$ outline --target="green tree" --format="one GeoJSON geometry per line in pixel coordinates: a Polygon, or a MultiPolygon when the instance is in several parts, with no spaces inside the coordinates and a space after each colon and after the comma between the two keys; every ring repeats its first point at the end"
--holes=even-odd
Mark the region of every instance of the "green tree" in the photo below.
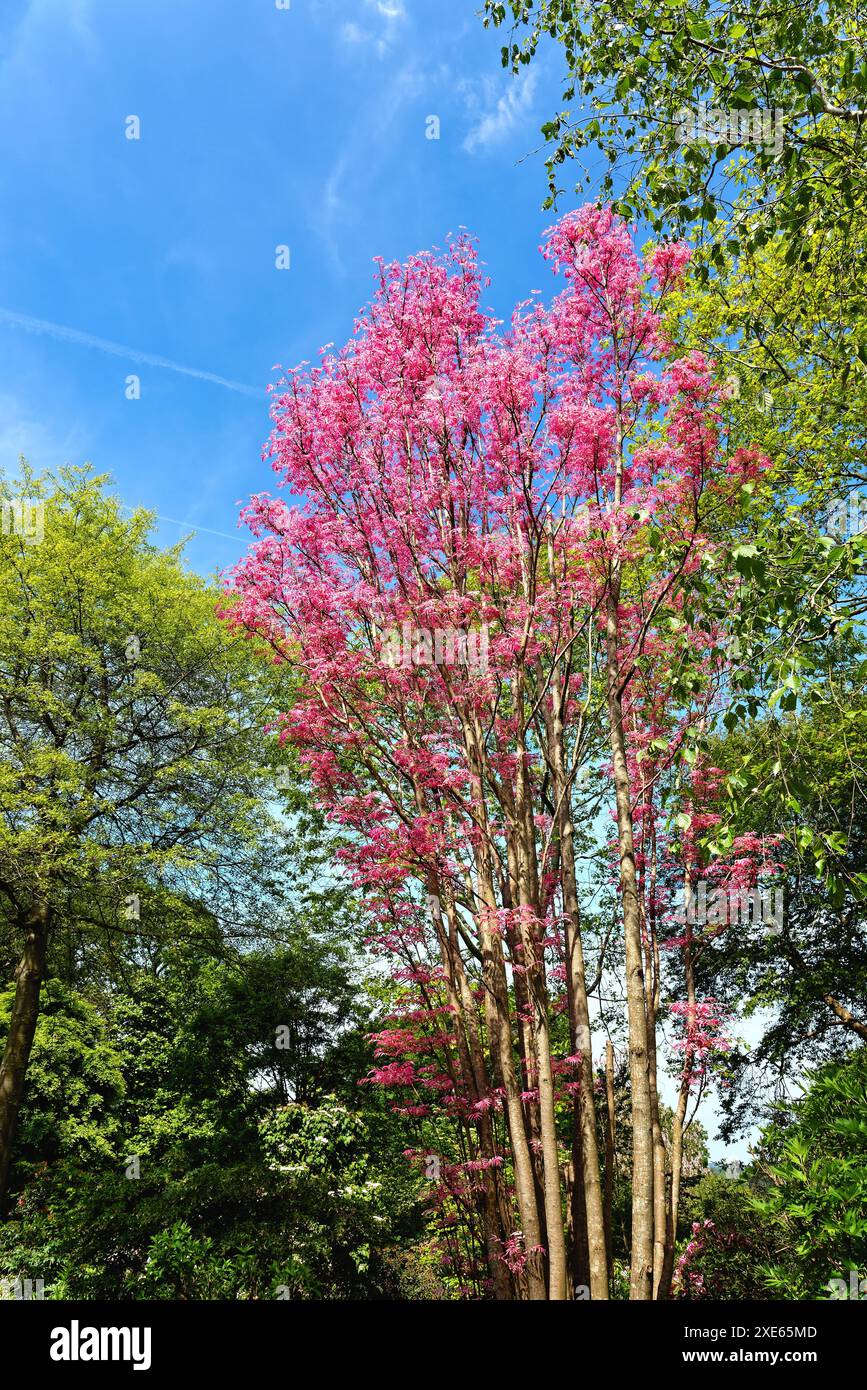
{"type": "MultiPolygon", "coordinates": [[[[818,6],[798,0],[781,7],[768,0],[741,0],[722,6],[710,0],[605,0],[485,0],[485,23],[511,27],[501,60],[516,71],[532,60],[543,37],[560,43],[567,66],[563,109],[542,127],[550,148],[548,168],[553,202],[561,168],[595,146],[607,159],[599,190],[627,216],[643,215],[658,232],[724,231],[736,247],[759,248],[776,232],[786,239],[790,261],[796,260],[817,230],[842,225],[863,209],[865,164],[860,130],[867,115],[867,24],[860,4],[837,0],[818,6]],[[699,123],[683,128],[687,114],[700,114],[699,123]],[[770,123],[753,125],[753,113],[768,115],[770,123]],[[742,112],[750,117],[743,128],[738,118],[742,112]]],[[[580,190],[596,171],[575,171],[580,190]]]]}
{"type": "Polygon", "coordinates": [[[358,1085],[370,1062],[370,1048],[358,1030],[370,1002],[351,960],[333,960],[324,974],[322,948],[298,922],[283,929],[292,943],[294,998],[303,997],[311,1022],[298,1036],[315,1039],[315,1067],[306,1048],[287,1061],[287,1079],[303,1075],[304,1101],[282,1102],[283,1086],[259,1065],[274,1037],[270,999],[257,1015],[253,995],[285,972],[285,949],[277,947],[271,976],[264,947],[249,954],[225,947],[217,960],[209,940],[164,949],[159,971],[140,970],[102,994],[98,1008],[51,980],[33,1048],[16,1149],[15,1202],[0,1230],[0,1275],[11,1280],[42,1278],[49,1298],[373,1298],[406,1288],[433,1293],[440,1287],[415,1250],[420,1235],[416,1175],[403,1156],[410,1136],[378,1091],[358,1085]],[[344,1097],[322,1092],[333,1071],[339,1071],[344,1097]],[[339,1016],[326,1007],[335,992],[350,1004],[339,1016]],[[310,979],[302,979],[303,961],[310,961],[310,979]]]}
{"type": "Polygon", "coordinates": [[[768,1266],[764,1275],[777,1296],[812,1299],[834,1296],[830,1280],[842,1280],[848,1295],[853,1270],[859,1283],[867,1273],[867,1049],[861,1047],[844,1063],[833,1063],[812,1074],[801,1098],[781,1109],[776,1121],[763,1132],[759,1153],[760,1167],[766,1182],[765,1192],[754,1199],[755,1210],[780,1233],[785,1257],[768,1266]]]}
{"type": "Polygon", "coordinates": [[[141,511],[126,519],[119,504],[87,469],[65,469],[56,477],[35,477],[24,464],[17,485],[5,479],[0,490],[6,508],[23,492],[41,510],[41,537],[13,527],[0,536],[0,889],[5,952],[16,952],[15,991],[0,1073],[0,1197],[7,1183],[14,1131],[36,1027],[48,952],[65,937],[67,949],[86,955],[93,937],[146,940],[149,925],[171,921],[177,931],[201,916],[191,903],[229,913],[257,859],[266,816],[259,797],[267,758],[258,736],[268,716],[271,671],[216,618],[217,592],[183,568],[180,546],[163,552],[147,540],[153,518],[141,511]]]}
{"type": "Polygon", "coordinates": [[[726,797],[721,807],[736,833],[749,832],[778,842],[779,872],[771,888],[782,897],[782,920],[777,931],[756,920],[729,924],[698,957],[697,975],[700,991],[761,1026],[760,1038],[749,1049],[737,1048],[728,1059],[730,1086],[722,1096],[727,1137],[754,1121],[794,1078],[825,1061],[844,1059],[858,1039],[867,1040],[867,904],[863,893],[867,875],[867,805],[863,784],[865,693],[844,665],[810,688],[791,712],[772,711],[750,728],[740,728],[711,747],[714,764],[731,769],[746,791],[733,808],[726,797]]]}
{"type": "Polygon", "coordinates": [[[716,1173],[708,1173],[685,1191],[679,1232],[680,1240],[673,1295],[681,1300],[748,1301],[773,1298],[765,1277],[765,1265],[781,1257],[783,1245],[780,1232],[769,1225],[754,1206],[756,1175],[752,1172],[742,1180],[734,1180],[716,1173]]]}
{"type": "MultiPolygon", "coordinates": [[[[73,1159],[84,1166],[113,1157],[120,1127],[120,1110],[125,1090],[122,1057],[104,1019],[91,1002],[54,979],[44,991],[29,1064],[25,1103],[21,1111],[16,1142],[16,1161],[22,1173],[64,1159],[73,1159]]],[[[0,991],[0,1032],[7,1030],[14,1000],[14,990],[0,991]]]]}
{"type": "Polygon", "coordinates": [[[549,205],[562,193],[562,176],[651,228],[656,237],[686,237],[697,250],[696,277],[711,292],[704,297],[715,323],[704,322],[703,342],[739,377],[746,400],[763,408],[747,442],[776,427],[784,452],[808,451],[807,467],[854,455],[864,481],[863,399],[867,366],[866,287],[862,255],[867,213],[863,128],[867,110],[867,18],[860,2],[837,0],[819,6],[805,0],[780,6],[769,0],[740,0],[723,6],[710,0],[604,0],[485,0],[485,22],[509,34],[501,50],[503,65],[519,72],[546,42],[556,42],[567,65],[562,109],[541,127],[548,146],[549,205]]]}

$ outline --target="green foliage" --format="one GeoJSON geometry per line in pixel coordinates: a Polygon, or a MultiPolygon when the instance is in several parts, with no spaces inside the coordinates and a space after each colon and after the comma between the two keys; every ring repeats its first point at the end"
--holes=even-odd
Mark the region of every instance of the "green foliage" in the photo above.
{"type": "Polygon", "coordinates": [[[517,71],[531,61],[545,36],[561,44],[567,67],[563,109],[541,128],[550,148],[548,171],[553,202],[566,160],[576,160],[579,190],[595,176],[578,161],[593,146],[605,156],[599,191],[627,216],[644,215],[655,229],[695,235],[705,227],[722,256],[723,248],[757,250],[775,233],[784,239],[788,264],[804,267],[804,244],[817,229],[849,224],[854,211],[863,208],[865,164],[859,129],[867,106],[867,35],[862,14],[846,0],[831,0],[821,6],[752,0],[720,7],[707,0],[633,0],[598,4],[583,0],[485,0],[485,23],[513,28],[501,52],[503,64],[517,71]],[[741,136],[721,114],[767,112],[770,126],[741,136]],[[711,109],[700,139],[683,121],[702,101],[711,109]],[[739,221],[731,220],[732,204],[745,183],[754,191],[739,221]]]}
{"type": "Polygon", "coordinates": [[[0,539],[0,893],[13,927],[36,901],[49,906],[55,939],[66,925],[89,941],[100,933],[158,932],[169,917],[176,933],[190,921],[194,896],[212,912],[240,893],[240,874],[257,873],[257,855],[270,820],[262,800],[269,753],[260,735],[273,701],[276,675],[247,644],[232,637],[217,615],[218,591],[183,567],[180,547],[159,551],[147,539],[153,518],[142,511],[125,518],[117,501],[87,469],[64,468],[58,476],[35,476],[24,464],[19,481],[0,479],[3,502],[23,492],[44,509],[44,537],[38,544],[5,529],[0,539]]]}
{"type": "MultiPolygon", "coordinates": [[[[216,619],[217,591],[183,569],[180,552],[153,548],[146,514],[129,516],[87,470],[40,480],[26,470],[20,484],[0,487],[4,500],[24,491],[45,503],[45,541],[0,537],[0,979],[12,979],[25,911],[37,900],[50,905],[49,965],[18,1131],[9,1218],[0,1226],[0,1276],[45,1279],[49,1297],[157,1299],[455,1297],[459,1282],[423,1233],[421,1177],[404,1150],[461,1161],[453,1131],[394,1117],[378,1088],[358,1088],[371,1060],[367,1035],[388,988],[360,968],[361,911],[331,866],[331,839],[289,759],[260,733],[292,685],[216,619]],[[273,816],[277,763],[289,835],[273,816]],[[130,893],[140,901],[141,919],[123,914],[130,893]]],[[[725,229],[720,154],[708,148],[656,151],[640,125],[615,127],[647,157],[638,181],[617,196],[661,231],[703,226],[709,235],[694,278],[672,304],[671,332],[684,348],[717,345],[739,376],[723,425],[729,446],[760,443],[777,465],[769,480],[748,488],[738,513],[709,521],[727,536],[738,601],[716,573],[696,573],[685,606],[723,623],[732,657],[720,724],[701,735],[728,781],[706,851],[725,854],[738,832],[780,835],[788,901],[781,938],[741,928],[723,933],[697,963],[702,994],[775,1015],[752,1058],[784,1079],[810,1062],[833,1059],[763,1133],[759,1166],[738,1183],[706,1172],[706,1135],[697,1121],[688,1129],[675,1291],[680,1298],[825,1298],[829,1280],[867,1268],[867,1052],[839,1059],[852,1040],[831,1000],[857,1013],[867,990],[863,573],[867,539],[829,535],[827,511],[863,473],[867,317],[849,247],[853,229],[867,230],[848,115],[827,106],[862,100],[862,63],[842,67],[839,6],[808,20],[753,3],[722,15],[702,4],[573,6],[513,3],[514,16],[563,40],[575,83],[599,108],[582,132],[560,117],[545,130],[556,148],[551,168],[593,141],[615,154],[613,111],[657,82],[663,112],[693,100],[783,102],[801,136],[782,161],[754,149],[735,176],[740,220],[725,229]],[[810,72],[785,72],[775,60],[760,91],[755,34],[779,57],[787,44],[804,43],[810,72]],[[710,62],[706,46],[720,41],[726,52],[710,62]]],[[[627,1297],[632,1155],[626,1076],[616,1081],[617,1133],[613,1189],[614,1297],[627,1297]]],[[[748,1057],[733,1057],[728,1125],[757,1113],[748,1057]]],[[[686,659],[672,675],[672,698],[685,699],[696,676],[686,659]]],[[[12,990],[0,990],[0,1040],[8,1030],[12,990]]],[[[506,49],[505,61],[521,65],[533,55],[536,30],[528,47],[506,49]]],[[[488,1],[488,16],[503,24],[509,6],[488,1]]],[[[603,941],[602,917],[584,930],[603,941]]]]}
{"type": "MultiPolygon", "coordinates": [[[[29,1064],[25,1105],[18,1130],[17,1159],[24,1171],[35,1164],[73,1158],[85,1163],[103,1160],[112,1155],[119,1128],[119,1109],[125,1090],[122,1056],[101,1015],[91,1003],[55,980],[46,987],[29,1064]]],[[[8,1028],[14,990],[0,991],[0,1039],[8,1028]]]]}
{"type": "Polygon", "coordinates": [[[769,1291],[764,1275],[765,1264],[779,1255],[781,1244],[778,1235],[757,1213],[748,1181],[737,1181],[715,1173],[705,1173],[698,1182],[685,1187],[680,1214],[678,1255],[673,1296],[685,1300],[761,1300],[777,1296],[769,1291]]]}
{"type": "Polygon", "coordinates": [[[116,1173],[87,1173],[66,1164],[37,1175],[18,1202],[13,1217],[0,1228],[0,1270],[5,1278],[43,1278],[46,1298],[113,1299],[173,1299],[376,1298],[392,1276],[386,1253],[405,1235],[400,1216],[365,1199],[349,1199],[329,1190],[327,1178],[280,1174],[262,1162],[247,1161],[239,1166],[204,1165],[179,1178],[160,1168],[144,1167],[138,1180],[116,1173]]]}
{"type": "MultiPolygon", "coordinates": [[[[48,968],[17,1131],[9,1217],[0,1227],[0,1275],[44,1280],[50,1298],[175,1298],[376,1297],[387,1289],[433,1286],[429,1268],[411,1252],[418,1229],[413,1172],[402,1155],[408,1139],[379,1096],[357,1086],[371,1059],[366,1035],[374,1007],[354,947],[364,917],[332,866],[332,842],[286,754],[261,733],[277,709],[286,706],[291,675],[270,665],[218,620],[219,592],[183,568],[180,549],[159,552],[148,540],[151,517],[124,511],[88,470],[66,469],[56,478],[36,478],[25,467],[20,483],[0,485],[4,498],[23,492],[44,505],[44,536],[39,545],[6,530],[0,541],[0,962],[9,981],[20,957],[22,922],[36,900],[49,908],[48,968]],[[273,1146],[289,1146],[297,1161],[280,1172],[273,1146]]],[[[0,990],[0,1041],[7,1032],[13,989],[0,990]]]]}
{"type": "Polygon", "coordinates": [[[829,1280],[842,1277],[847,1283],[852,1270],[862,1279],[867,1271],[867,1049],[861,1048],[844,1064],[832,1064],[813,1074],[802,1098],[784,1110],[763,1135],[760,1153],[762,1170],[768,1188],[752,1202],[757,1212],[783,1236],[787,1259],[768,1266],[767,1281],[778,1297],[827,1298],[829,1280]]]}
{"type": "Polygon", "coordinates": [[[840,1060],[849,1052],[864,1021],[864,1000],[867,995],[867,809],[861,764],[865,732],[865,700],[857,681],[857,667],[842,661],[825,669],[824,678],[802,694],[797,711],[771,715],[710,744],[710,762],[729,771],[739,785],[718,806],[730,833],[751,833],[773,842],[780,871],[773,886],[783,897],[782,930],[772,933],[758,923],[731,925],[699,954],[697,970],[700,991],[760,1024],[762,1030],[750,1049],[738,1049],[729,1057],[732,1084],[723,1097],[725,1137],[760,1118],[770,1086],[802,1076],[805,1070],[831,1060],[840,1060]]]}
{"type": "Polygon", "coordinates": [[[414,1245],[419,1240],[418,1179],[402,1154],[408,1138],[378,1092],[357,1086],[370,1061],[363,1032],[368,1004],[349,957],[287,921],[284,946],[242,954],[223,947],[219,961],[201,944],[163,953],[159,975],[139,969],[96,1005],[52,980],[48,983],[19,1130],[12,1211],[0,1228],[0,1277],[44,1279],[47,1297],[126,1299],[353,1298],[443,1296],[430,1259],[414,1245]],[[295,1017],[286,1048],[274,1050],[274,1019],[295,1017]],[[327,1095],[323,1087],[337,1072],[346,1098],[327,1095]]]}

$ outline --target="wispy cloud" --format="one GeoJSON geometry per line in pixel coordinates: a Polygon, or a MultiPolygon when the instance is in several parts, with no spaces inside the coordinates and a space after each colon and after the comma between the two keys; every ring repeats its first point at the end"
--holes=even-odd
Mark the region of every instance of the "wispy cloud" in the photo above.
{"type": "Polygon", "coordinates": [[[86,54],[94,55],[96,44],[92,24],[92,0],[69,0],[61,4],[56,0],[19,0],[18,9],[10,9],[9,0],[6,0],[6,11],[0,15],[0,68],[7,83],[15,68],[32,80],[32,67],[43,41],[43,34],[50,28],[55,34],[60,26],[65,26],[64,41],[72,34],[86,54]]]}
{"type": "Polygon", "coordinates": [[[135,363],[154,367],[215,384],[239,393],[262,399],[263,393],[261,389],[231,380],[210,372],[186,366],[166,358],[113,342],[79,330],[0,307],[0,321],[22,328],[29,332],[46,335],[59,341],[69,342],[123,358],[135,363]]]}
{"type": "Polygon", "coordinates": [[[372,168],[385,157],[387,146],[386,137],[394,121],[406,103],[416,98],[425,88],[425,80],[414,64],[410,63],[399,70],[391,82],[379,92],[377,102],[369,120],[362,121],[355,127],[329,170],[318,206],[311,213],[310,222],[328,252],[335,273],[344,274],[344,268],[339,245],[338,230],[356,202],[348,194],[347,185],[361,178],[369,178],[372,168]]]}
{"type": "Polygon", "coordinates": [[[341,27],[340,31],[340,36],[344,43],[350,44],[361,44],[369,40],[370,36],[355,21],[347,21],[341,27]]]}
{"type": "Polygon", "coordinates": [[[363,6],[359,14],[362,24],[353,19],[346,20],[338,31],[340,39],[348,46],[368,45],[374,48],[379,57],[384,57],[392,48],[398,32],[408,16],[404,0],[363,0],[363,6]]]}
{"type": "Polygon", "coordinates": [[[368,7],[376,10],[378,14],[390,22],[398,22],[406,18],[406,9],[403,0],[366,0],[368,7]]]}
{"type": "Polygon", "coordinates": [[[0,392],[0,468],[11,472],[17,470],[18,459],[23,456],[38,470],[56,468],[71,460],[80,458],[89,447],[90,438],[77,421],[68,422],[63,434],[57,434],[45,421],[41,413],[30,406],[24,405],[17,397],[5,392],[0,392]]]}
{"type": "Polygon", "coordinates": [[[505,94],[500,97],[493,106],[484,112],[468,133],[463,142],[463,148],[470,154],[487,149],[501,141],[525,120],[531,110],[537,82],[537,73],[530,69],[526,74],[514,79],[505,94]]]}

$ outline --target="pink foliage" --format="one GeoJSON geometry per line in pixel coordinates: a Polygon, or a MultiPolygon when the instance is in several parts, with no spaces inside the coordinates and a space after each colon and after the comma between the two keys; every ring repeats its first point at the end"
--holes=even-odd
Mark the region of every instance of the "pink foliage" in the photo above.
{"type": "MultiPolygon", "coordinates": [[[[546,673],[580,631],[599,643],[612,563],[641,565],[642,586],[624,587],[618,618],[623,668],[643,670],[624,696],[642,873],[651,865],[651,833],[664,840],[654,786],[659,772],[680,755],[692,727],[712,711],[725,666],[717,630],[690,618],[688,584],[719,551],[703,513],[737,505],[743,484],[767,465],[760,455],[741,450],[728,459],[721,438],[722,393],[713,364],[698,354],[670,361],[659,305],[684,272],[690,253],[681,245],[661,246],[642,264],[628,227],[606,208],[586,207],[561,218],[541,249],[565,286],[546,306],[538,296],[518,305],[505,328],[481,307],[486,283],[471,239],[461,236],[442,254],[418,253],[402,264],[378,263],[375,293],[346,345],[285,373],[272,389],[273,432],[265,450],[286,500],[259,493],[242,512],[254,542],[229,578],[228,622],[267,643],[275,658],[292,662],[298,681],[296,699],[279,723],[279,738],[294,743],[332,820],[344,833],[343,860],[375,926],[371,945],[391,962],[398,993],[393,1015],[375,1038],[377,1059],[369,1080],[394,1092],[396,1108],[420,1121],[434,1108],[476,1131],[502,1124],[503,1094],[468,1071],[456,1014],[469,997],[483,1017],[484,992],[471,959],[462,984],[454,966],[463,951],[461,932],[478,948],[482,926],[501,941],[515,995],[515,1027],[530,1021],[520,988],[541,975],[552,1015],[565,1008],[564,916],[550,851],[551,818],[538,795],[545,769],[530,724],[516,714],[516,691],[545,688],[546,673]],[[477,891],[480,855],[506,865],[515,834],[512,810],[518,778],[529,779],[538,809],[532,827],[541,866],[534,905],[492,904],[477,891]],[[665,673],[687,653],[703,691],[690,705],[672,705],[665,673]],[[436,634],[446,633],[458,658],[434,660],[436,634]],[[615,477],[623,433],[629,440],[620,488],[615,477]],[[395,661],[391,634],[414,634],[395,661]],[[485,767],[472,752],[476,730],[483,730],[485,767]]],[[[453,1197],[504,1160],[477,1152],[448,1169],[443,1181],[453,1197]]],[[[686,1022],[694,1060],[723,1043],[718,1018],[696,1011],[686,1022]]],[[[569,1102],[581,1073],[582,1054],[554,1059],[559,1101],[569,1102]]],[[[566,708],[567,737],[573,736],[594,673],[577,671],[566,708]]],[[[524,1106],[539,1104],[538,1080],[528,1062],[521,1083],[524,1106]]],[[[527,1259],[518,1236],[502,1257],[515,1270],[527,1259]]],[[[655,887],[645,882],[645,912],[662,918],[655,887]]]]}

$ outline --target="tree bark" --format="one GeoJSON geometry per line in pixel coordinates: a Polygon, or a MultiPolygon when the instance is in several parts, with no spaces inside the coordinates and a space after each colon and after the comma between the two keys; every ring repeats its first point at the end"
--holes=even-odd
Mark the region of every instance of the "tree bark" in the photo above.
{"type": "MultiPolygon", "coordinates": [[[[477,1102],[487,1096],[489,1087],[470,988],[456,941],[456,911],[452,900],[446,900],[446,914],[449,925],[448,943],[443,937],[440,923],[435,923],[442,951],[451,1006],[456,1018],[456,1034],[464,1083],[477,1102]]],[[[511,1299],[511,1281],[503,1257],[505,1233],[501,1227],[495,1170],[485,1169],[483,1176],[482,1216],[485,1235],[486,1258],[495,1301],[506,1301],[511,1299]]],[[[490,1116],[485,1112],[479,1117],[478,1128],[479,1146],[482,1157],[489,1160],[495,1157],[495,1144],[490,1116]]],[[[435,902],[439,902],[438,885],[431,880],[428,888],[435,902]]],[[[433,916],[439,910],[432,905],[433,916]]]]}
{"type": "Polygon", "coordinates": [[[575,1179],[582,1184],[591,1299],[608,1299],[608,1266],[596,1123],[590,1021],[575,864],[574,831],[564,752],[563,693],[556,677],[552,682],[553,709],[551,735],[551,757],[555,800],[558,811],[563,901],[565,919],[566,979],[572,1052],[582,1054],[579,1079],[580,1090],[575,1103],[576,1158],[581,1163],[575,1179]]]}
{"type": "Polygon", "coordinates": [[[0,1068],[0,1204],[4,1200],[8,1186],[14,1139],[25,1083],[28,1064],[38,1019],[41,987],[44,976],[50,913],[47,903],[39,903],[24,918],[24,951],[15,973],[15,991],[8,1035],[0,1068]]]}
{"type": "Polygon", "coordinates": [[[648,1066],[647,1015],[641,932],[641,918],[635,858],[630,786],[623,721],[621,682],[618,655],[618,612],[620,591],[619,574],[615,565],[606,607],[607,702],[615,788],[621,892],[624,928],[633,1145],[632,1236],[630,1299],[637,1301],[652,1299],[654,1228],[654,1151],[648,1066]]]}
{"type": "MultiPolygon", "coordinates": [[[[516,897],[519,909],[519,930],[524,952],[527,985],[531,1003],[531,1015],[543,1165],[544,1205],[548,1260],[548,1299],[554,1302],[566,1299],[568,1272],[554,1098],[554,1079],[551,1054],[548,997],[542,944],[537,938],[537,923],[540,912],[531,802],[524,758],[519,754],[517,761],[515,804],[515,834],[517,869],[516,897]]],[[[516,697],[521,709],[523,702],[523,685],[519,674],[516,684],[516,697]]]]}
{"type": "MultiPolygon", "coordinates": [[[[656,1028],[661,992],[660,952],[656,924],[657,856],[655,829],[652,816],[648,836],[643,836],[643,853],[647,860],[647,837],[650,841],[649,870],[646,884],[642,873],[642,900],[645,904],[645,988],[647,1003],[648,1076],[649,1080],[654,1159],[654,1252],[653,1297],[658,1298],[664,1268],[669,1212],[666,1178],[666,1151],[661,1122],[658,1084],[656,1028]]],[[[642,782],[642,802],[647,803],[648,790],[642,782]]]]}
{"type": "MultiPolygon", "coordinates": [[[[668,1299],[673,1277],[683,1159],[684,1124],[690,1091],[693,1051],[688,1041],[684,1059],[678,1098],[672,1122],[671,1175],[671,1198],[664,1260],[657,1298],[668,1299]]],[[[692,884],[687,870],[684,883],[685,929],[684,958],[688,1031],[693,1025],[696,1004],[695,969],[692,926],[693,900],[692,884]]]]}
{"type": "Polygon", "coordinates": [[[867,1024],[858,1019],[834,996],[830,994],[823,994],[822,999],[833,1011],[842,1024],[854,1032],[863,1039],[867,1041],[867,1024]]]}
{"type": "Polygon", "coordinates": [[[612,1216],[614,1181],[616,1123],[616,1109],[614,1075],[614,1052],[612,1043],[609,1039],[606,1044],[606,1103],[605,1152],[605,1171],[603,1205],[606,1254],[609,1280],[613,1278],[613,1245],[612,1216]]]}
{"type": "Polygon", "coordinates": [[[483,754],[481,740],[474,738],[467,750],[474,770],[474,793],[475,809],[483,835],[476,853],[476,874],[479,900],[478,925],[483,964],[486,1021],[494,1071],[505,1092],[505,1106],[515,1177],[515,1192],[525,1249],[528,1253],[526,1274],[529,1299],[535,1301],[547,1298],[539,1251],[542,1241],[533,1177],[532,1161],[524,1124],[524,1116],[514,1058],[506,972],[501,939],[492,926],[496,919],[496,902],[490,865],[487,858],[490,842],[482,785],[483,754]]]}
{"type": "Polygon", "coordinates": [[[655,1025],[648,1021],[648,1052],[654,1163],[654,1253],[653,1298],[665,1297],[659,1292],[664,1270],[667,1233],[669,1229],[669,1211],[666,1187],[666,1153],[661,1124],[658,1088],[655,1025]]]}

